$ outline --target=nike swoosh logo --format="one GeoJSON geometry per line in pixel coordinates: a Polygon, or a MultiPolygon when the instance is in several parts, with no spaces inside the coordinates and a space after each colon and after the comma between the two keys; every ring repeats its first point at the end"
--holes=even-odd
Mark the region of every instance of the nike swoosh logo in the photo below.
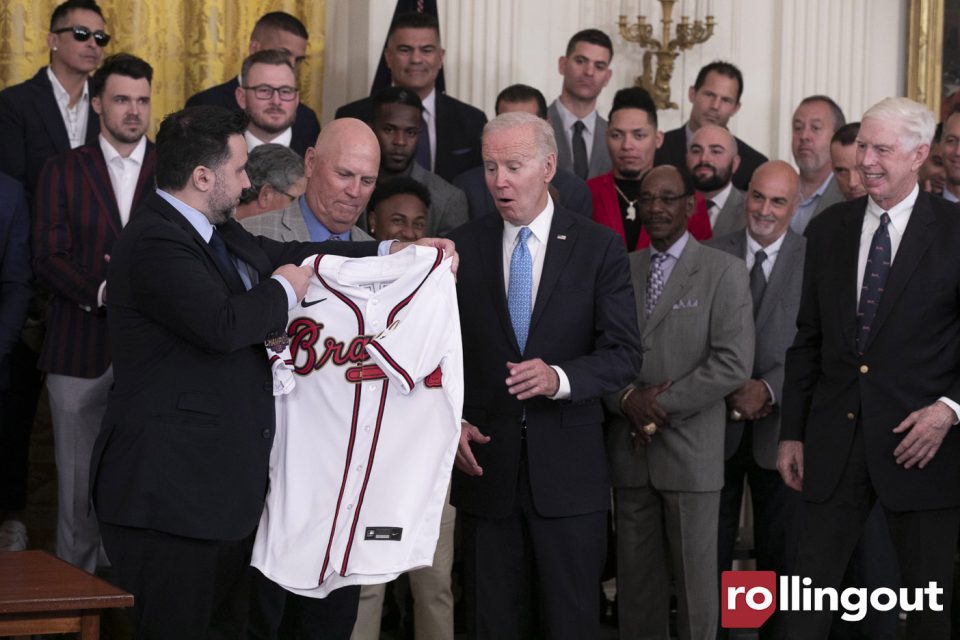
{"type": "Polygon", "coordinates": [[[305,308],[319,303],[324,301],[328,298],[323,298],[318,300],[312,301],[308,301],[305,299],[301,302],[301,306],[305,308]]]}

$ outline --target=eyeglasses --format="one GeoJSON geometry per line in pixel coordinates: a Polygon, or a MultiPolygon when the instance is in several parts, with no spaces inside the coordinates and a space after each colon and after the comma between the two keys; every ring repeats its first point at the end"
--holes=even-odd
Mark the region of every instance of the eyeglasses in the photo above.
{"type": "Polygon", "coordinates": [[[58,34],[72,32],[74,39],[80,42],[85,42],[92,36],[96,44],[102,48],[107,46],[111,39],[111,36],[102,30],[92,31],[88,28],[84,26],[74,26],[72,27],[66,27],[54,30],[53,33],[58,34]]]}
{"type": "Polygon", "coordinates": [[[270,100],[273,96],[275,92],[279,94],[280,100],[288,102],[294,100],[299,92],[297,88],[288,86],[276,87],[269,85],[264,84],[255,86],[244,86],[244,90],[252,90],[257,98],[263,100],[270,100]]]}
{"type": "Polygon", "coordinates": [[[661,203],[666,206],[671,206],[675,203],[690,196],[684,194],[676,195],[659,195],[643,194],[636,201],[642,206],[651,206],[656,200],[660,200],[661,203]]]}

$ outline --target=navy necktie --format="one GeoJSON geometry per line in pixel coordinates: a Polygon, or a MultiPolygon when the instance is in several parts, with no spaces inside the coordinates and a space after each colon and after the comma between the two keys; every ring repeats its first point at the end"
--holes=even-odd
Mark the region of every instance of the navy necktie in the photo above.
{"type": "Polygon", "coordinates": [[[862,354],[867,342],[892,262],[892,253],[888,225],[890,221],[888,213],[884,212],[881,216],[879,226],[873,236],[867,259],[861,290],[857,316],[858,323],[857,344],[858,353],[862,354]]]}
{"type": "Polygon", "coordinates": [[[432,171],[431,158],[430,132],[425,118],[421,114],[420,130],[418,135],[417,144],[415,152],[415,161],[428,171],[432,171]]]}
{"type": "Polygon", "coordinates": [[[582,121],[578,120],[573,124],[572,146],[574,173],[582,179],[586,180],[588,176],[589,166],[586,145],[583,135],[585,125],[582,121]]]}
{"type": "Polygon", "coordinates": [[[532,306],[532,280],[533,274],[532,257],[526,242],[532,231],[527,227],[522,227],[519,232],[517,242],[511,257],[508,288],[508,307],[513,327],[521,353],[524,351],[528,335],[532,306]]]}
{"type": "Polygon", "coordinates": [[[235,264],[232,259],[227,247],[217,230],[214,227],[211,237],[209,241],[209,245],[221,271],[227,281],[229,288],[235,292],[242,292],[246,290],[235,264]]]}

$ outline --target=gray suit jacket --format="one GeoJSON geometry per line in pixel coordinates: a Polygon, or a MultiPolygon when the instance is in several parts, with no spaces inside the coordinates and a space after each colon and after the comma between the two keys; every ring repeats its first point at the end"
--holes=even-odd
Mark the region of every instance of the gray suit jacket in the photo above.
{"type": "Polygon", "coordinates": [[[722,209],[720,210],[715,223],[712,229],[712,237],[719,237],[745,228],[745,216],[744,211],[745,193],[734,186],[731,191],[722,209]]]}
{"type": "MultiPolygon", "coordinates": [[[[607,127],[607,121],[598,115],[596,130],[593,136],[593,144],[589,155],[590,161],[588,179],[612,171],[612,166],[605,140],[607,127]]],[[[558,166],[573,172],[573,158],[571,145],[564,131],[562,120],[558,111],[555,100],[548,108],[548,118],[553,126],[558,150],[558,156],[557,160],[558,166]]]]}
{"type": "Polygon", "coordinates": [[[657,398],[669,415],[671,425],[657,432],[649,444],[633,449],[629,422],[618,409],[622,391],[607,397],[607,407],[613,415],[607,428],[607,449],[614,487],[637,487],[650,485],[660,490],[701,492],[721,490],[723,484],[725,396],[741,386],[749,377],[754,355],[754,326],[748,276],[743,261],[689,239],[648,321],[643,314],[650,257],[650,248],[631,253],[629,259],[643,349],[643,364],[634,384],[645,386],[671,380],[673,385],[657,398]]]}
{"type": "MultiPolygon", "coordinates": [[[[241,220],[241,224],[246,230],[255,235],[264,236],[277,241],[310,241],[309,232],[302,216],[298,200],[294,200],[284,209],[265,213],[241,220]]],[[[371,241],[372,237],[357,226],[353,226],[350,231],[350,241],[371,241]]]]}
{"type": "Polygon", "coordinates": [[[446,236],[450,231],[469,221],[469,211],[466,196],[463,191],[452,185],[441,177],[423,168],[417,162],[412,162],[410,177],[428,188],[432,202],[428,210],[426,236],[431,237],[446,236]]]}
{"type": "MultiPolygon", "coordinates": [[[[776,469],[776,463],[781,417],[779,403],[782,397],[785,355],[796,334],[796,317],[799,310],[805,251],[806,239],[788,228],[766,287],[755,319],[756,337],[754,368],[751,377],[764,380],[770,387],[775,397],[775,405],[771,414],[753,423],[753,455],[758,465],[767,469],[776,469]]],[[[747,255],[746,231],[739,231],[711,239],[707,244],[742,259],[747,255]]],[[[736,451],[742,438],[744,423],[728,421],[726,432],[725,458],[729,459],[736,451]]]]}
{"type": "Polygon", "coordinates": [[[845,200],[837,182],[836,178],[832,176],[830,182],[819,199],[816,207],[809,221],[811,221],[827,208],[840,202],[844,202],[845,200]]]}

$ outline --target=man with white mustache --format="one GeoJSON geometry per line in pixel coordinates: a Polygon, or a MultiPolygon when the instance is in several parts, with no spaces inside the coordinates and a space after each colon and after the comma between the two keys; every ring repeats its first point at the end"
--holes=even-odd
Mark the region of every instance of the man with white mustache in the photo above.
{"type": "Polygon", "coordinates": [[[150,121],[151,65],[126,53],[109,57],[91,80],[91,106],[99,118],[100,135],[96,142],[70,150],[48,162],[39,177],[34,197],[33,249],[35,274],[53,294],[52,305],[38,367],[47,373],[46,383],[49,395],[58,477],[58,515],[56,553],[59,557],[91,573],[97,568],[100,543],[97,521],[88,507],[88,476],[92,450],[106,408],[107,396],[113,381],[112,358],[108,347],[106,274],[108,258],[114,243],[142,200],[153,190],[155,151],[145,135],[150,121]]]}

